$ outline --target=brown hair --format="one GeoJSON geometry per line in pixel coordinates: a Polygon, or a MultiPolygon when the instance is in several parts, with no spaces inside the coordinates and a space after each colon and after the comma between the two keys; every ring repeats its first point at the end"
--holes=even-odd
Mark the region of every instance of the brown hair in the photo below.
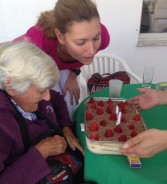
{"type": "Polygon", "coordinates": [[[39,24],[41,28],[47,36],[51,38],[55,38],[56,37],[55,32],[55,28],[59,29],[62,33],[66,33],[68,31],[68,27],[71,26],[74,21],[79,22],[85,21],[89,21],[93,18],[97,18],[100,19],[100,17],[97,8],[95,4],[92,0],[58,0],[54,9],[54,10],[41,13],[41,14],[38,20],[38,24],[39,24]]]}

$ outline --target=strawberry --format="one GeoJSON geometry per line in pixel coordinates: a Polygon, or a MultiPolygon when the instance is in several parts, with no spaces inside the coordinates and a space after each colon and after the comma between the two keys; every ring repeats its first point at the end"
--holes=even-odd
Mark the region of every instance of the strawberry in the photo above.
{"type": "Polygon", "coordinates": [[[113,133],[111,129],[109,129],[105,132],[105,136],[108,138],[113,136],[113,133]]]}
{"type": "Polygon", "coordinates": [[[110,116],[110,119],[114,121],[118,118],[117,117],[116,113],[112,113],[110,116]]]}
{"type": "Polygon", "coordinates": [[[131,124],[130,123],[128,127],[130,130],[134,130],[134,124],[132,123],[131,124]]]}
{"type": "Polygon", "coordinates": [[[92,120],[93,118],[92,114],[90,113],[86,113],[86,120],[89,121],[87,120],[92,120]]]}
{"type": "Polygon", "coordinates": [[[98,106],[104,106],[104,103],[101,99],[98,103],[98,106]]]}
{"type": "Polygon", "coordinates": [[[107,108],[106,111],[106,113],[111,114],[112,112],[113,111],[109,108],[107,108]]]}
{"type": "Polygon", "coordinates": [[[141,115],[139,114],[137,114],[134,118],[135,121],[140,121],[141,119],[141,115]]]}
{"type": "Polygon", "coordinates": [[[124,108],[122,108],[121,111],[123,114],[126,114],[127,112],[128,111],[124,108]]]}
{"type": "Polygon", "coordinates": [[[94,98],[91,97],[88,102],[88,103],[93,104],[95,102],[94,98]]]}
{"type": "Polygon", "coordinates": [[[112,113],[112,109],[113,105],[114,104],[110,103],[107,108],[106,111],[109,115],[110,114],[112,113]]]}
{"type": "Polygon", "coordinates": [[[138,135],[138,134],[134,129],[131,134],[131,137],[134,137],[138,135]]]}
{"type": "Polygon", "coordinates": [[[91,135],[91,139],[96,140],[98,140],[99,139],[98,134],[93,132],[91,135]]]}
{"type": "Polygon", "coordinates": [[[108,106],[108,108],[112,110],[113,106],[113,103],[109,103],[108,106]]]}
{"type": "Polygon", "coordinates": [[[99,115],[103,114],[103,112],[102,108],[97,108],[97,114],[99,115]]]}
{"type": "Polygon", "coordinates": [[[110,105],[113,106],[113,102],[110,98],[107,102],[109,106],[110,105]]]}
{"type": "Polygon", "coordinates": [[[121,100],[118,104],[118,105],[120,109],[124,108],[125,103],[122,101],[121,100]]]}
{"type": "Polygon", "coordinates": [[[119,136],[118,139],[119,142],[126,142],[126,138],[127,140],[126,135],[123,134],[119,136]]]}
{"type": "Polygon", "coordinates": [[[92,109],[96,109],[96,107],[97,109],[96,104],[92,104],[91,107],[92,109]]]}
{"type": "Polygon", "coordinates": [[[125,100],[125,105],[128,106],[130,105],[130,102],[126,101],[125,100]]]}
{"type": "Polygon", "coordinates": [[[110,99],[106,102],[109,104],[112,104],[113,103],[112,99],[110,99]]]}
{"type": "Polygon", "coordinates": [[[120,125],[117,125],[114,130],[115,132],[120,133],[122,132],[122,129],[120,125]]]}
{"type": "Polygon", "coordinates": [[[90,129],[92,131],[97,131],[98,129],[98,123],[95,121],[94,120],[91,124],[90,129]]]}
{"type": "Polygon", "coordinates": [[[100,126],[106,126],[107,123],[106,120],[102,120],[100,123],[100,126]]]}
{"type": "Polygon", "coordinates": [[[122,122],[126,123],[127,122],[126,117],[122,117],[121,119],[121,123],[122,122]]]}

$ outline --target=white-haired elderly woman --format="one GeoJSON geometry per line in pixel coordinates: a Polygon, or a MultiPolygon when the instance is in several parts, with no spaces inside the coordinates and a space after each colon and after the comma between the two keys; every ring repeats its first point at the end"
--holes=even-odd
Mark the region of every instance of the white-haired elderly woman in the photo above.
{"type": "Polygon", "coordinates": [[[47,157],[64,153],[68,143],[71,148],[78,148],[83,154],[83,150],[77,139],[72,132],[70,127],[71,123],[64,98],[57,92],[50,90],[59,79],[59,74],[57,66],[53,60],[41,50],[34,45],[27,42],[8,42],[8,43],[0,45],[0,183],[5,184],[9,183],[12,184],[34,184],[36,183],[45,176],[50,173],[50,169],[46,161],[47,157]],[[46,138],[33,146],[29,147],[25,153],[25,149],[23,140],[18,122],[18,112],[21,114],[28,128],[28,133],[30,141],[34,140],[39,135],[49,130],[50,128],[47,123],[44,123],[44,120],[38,116],[37,111],[39,111],[47,117],[58,126],[62,128],[64,136],[57,135],[47,138],[46,138]]]}

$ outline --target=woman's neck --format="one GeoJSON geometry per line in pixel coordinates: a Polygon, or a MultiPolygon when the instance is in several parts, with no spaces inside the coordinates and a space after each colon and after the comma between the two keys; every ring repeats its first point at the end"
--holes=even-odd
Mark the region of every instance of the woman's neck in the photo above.
{"type": "Polygon", "coordinates": [[[74,60],[74,59],[67,51],[65,47],[59,44],[58,45],[57,49],[58,57],[63,61],[61,62],[68,63],[75,61],[74,60]]]}

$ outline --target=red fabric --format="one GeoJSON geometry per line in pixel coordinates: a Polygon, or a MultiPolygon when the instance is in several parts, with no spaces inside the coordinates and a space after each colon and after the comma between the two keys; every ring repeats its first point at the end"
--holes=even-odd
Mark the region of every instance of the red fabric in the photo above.
{"type": "Polygon", "coordinates": [[[63,153],[65,154],[56,155],[55,158],[55,159],[60,161],[61,163],[68,164],[71,168],[73,172],[74,173],[75,173],[80,169],[76,167],[74,160],[73,160],[71,155],[67,153],[63,153]]]}
{"type": "Polygon", "coordinates": [[[113,79],[117,79],[123,81],[124,84],[129,84],[130,82],[130,78],[127,73],[128,72],[122,71],[118,71],[120,72],[117,72],[113,74],[107,74],[101,75],[98,73],[93,74],[90,79],[89,79],[87,84],[88,88],[90,94],[102,89],[109,87],[109,80],[113,79]]]}
{"type": "Polygon", "coordinates": [[[55,174],[47,176],[48,181],[57,184],[55,183],[61,182],[67,178],[68,176],[67,172],[65,171],[67,170],[62,170],[59,174],[58,176],[53,175],[55,174]]]}
{"type": "MultiPolygon", "coordinates": [[[[50,184],[53,183],[57,183],[65,180],[69,177],[70,177],[68,172],[72,173],[70,175],[77,173],[81,167],[81,163],[76,160],[75,159],[73,156],[67,153],[64,153],[62,154],[49,157],[49,162],[48,162],[51,168],[51,173],[44,178],[45,181],[47,181],[46,183],[50,184]],[[64,165],[65,165],[69,167],[70,169],[67,173],[67,171],[64,167],[64,165]],[[58,161],[59,163],[56,162],[58,161]],[[65,164],[63,165],[61,164],[65,164]]],[[[43,183],[43,182],[44,181],[40,182],[43,183]]]]}

